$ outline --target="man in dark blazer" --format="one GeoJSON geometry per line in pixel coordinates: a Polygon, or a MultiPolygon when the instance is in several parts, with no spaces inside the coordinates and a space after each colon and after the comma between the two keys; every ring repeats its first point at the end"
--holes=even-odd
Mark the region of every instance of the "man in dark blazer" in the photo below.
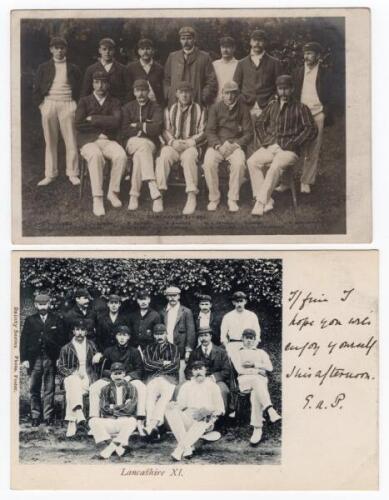
{"type": "Polygon", "coordinates": [[[74,120],[77,100],[79,96],[81,83],[81,73],[79,68],[66,59],[67,43],[64,38],[56,36],[51,39],[49,49],[53,58],[39,66],[35,77],[33,91],[33,99],[41,112],[43,133],[45,141],[45,177],[39,182],[37,186],[45,186],[51,183],[58,175],[58,140],[60,131],[65,144],[66,158],[66,174],[73,185],[80,185],[77,145],[74,120]]]}
{"type": "Polygon", "coordinates": [[[185,375],[187,379],[190,379],[192,374],[192,366],[195,361],[205,361],[207,368],[207,375],[216,382],[221,392],[226,412],[228,408],[229,385],[231,374],[231,365],[225,349],[214,345],[212,341],[212,335],[213,333],[211,328],[204,327],[199,330],[198,337],[200,345],[191,352],[185,370],[185,375]]]}
{"type": "Polygon", "coordinates": [[[21,366],[27,369],[30,376],[30,398],[32,427],[39,425],[42,414],[44,422],[48,425],[53,425],[56,362],[59,356],[61,347],[66,343],[63,330],[63,323],[57,314],[49,311],[50,303],[50,297],[45,294],[38,294],[35,298],[36,313],[26,318],[22,329],[20,343],[20,352],[21,366]],[[43,407],[42,409],[41,392],[43,388],[43,407]]]}
{"type": "Polygon", "coordinates": [[[176,93],[177,87],[180,82],[186,81],[190,82],[194,90],[193,99],[199,104],[205,106],[209,106],[214,100],[217,94],[217,81],[211,58],[207,52],[202,51],[195,45],[196,41],[196,34],[193,28],[189,27],[184,27],[179,30],[180,43],[183,49],[170,53],[164,68],[164,82],[165,96],[168,102],[169,109],[176,101],[176,93]]]}
{"type": "Polygon", "coordinates": [[[164,70],[162,65],[154,60],[154,49],[153,42],[147,38],[143,38],[137,43],[139,59],[140,60],[131,62],[127,66],[129,87],[130,91],[128,100],[136,99],[133,93],[133,85],[135,81],[140,79],[148,81],[149,86],[149,92],[148,96],[150,100],[155,101],[163,108],[165,103],[163,87],[164,70]]]}
{"type": "Polygon", "coordinates": [[[82,97],[90,95],[93,91],[93,76],[96,71],[104,72],[107,76],[110,84],[110,94],[117,99],[123,104],[128,100],[129,89],[128,78],[128,74],[126,66],[120,63],[114,59],[115,49],[115,41],[109,38],[104,38],[99,43],[99,49],[98,49],[100,57],[99,61],[91,65],[86,69],[83,81],[81,92],[82,97]]]}
{"type": "Polygon", "coordinates": [[[115,337],[117,326],[125,326],[131,329],[128,316],[122,313],[120,309],[121,301],[120,297],[114,293],[108,296],[107,309],[97,314],[95,327],[96,333],[96,344],[101,351],[108,347],[115,345],[116,341],[116,337],[115,337]]]}
{"type": "Polygon", "coordinates": [[[150,306],[151,299],[149,290],[145,289],[141,289],[137,291],[136,297],[138,308],[130,313],[129,318],[129,324],[132,335],[130,342],[132,345],[139,348],[142,354],[148,345],[154,343],[154,338],[153,334],[154,326],[161,323],[161,319],[159,313],[152,308],[150,306]]]}
{"type": "Polygon", "coordinates": [[[330,71],[322,65],[321,60],[323,50],[320,44],[316,42],[309,42],[303,46],[304,60],[304,65],[298,68],[293,74],[295,87],[295,94],[298,99],[309,108],[316,124],[318,131],[316,138],[305,145],[303,155],[302,153],[303,161],[301,181],[301,193],[310,193],[311,187],[315,183],[318,167],[319,158],[323,135],[324,126],[331,124],[332,115],[331,110],[332,89],[333,85],[332,77],[330,71]]]}
{"type": "Polygon", "coordinates": [[[108,189],[107,198],[114,208],[119,208],[123,205],[118,197],[121,181],[127,165],[127,157],[125,151],[116,140],[121,124],[121,110],[120,101],[109,94],[109,80],[106,70],[93,72],[93,93],[80,99],[76,112],[76,126],[78,133],[78,142],[81,155],[87,160],[93,199],[93,213],[97,216],[105,215],[103,199],[103,172],[106,160],[110,160],[111,166],[110,180],[108,189]]]}
{"type": "Polygon", "coordinates": [[[74,292],[75,305],[63,314],[65,336],[67,341],[71,340],[73,336],[73,329],[75,324],[80,320],[84,320],[87,330],[87,334],[90,339],[94,340],[96,335],[95,331],[96,323],[96,316],[91,303],[91,297],[87,289],[79,288],[74,292]]]}
{"type": "Polygon", "coordinates": [[[220,332],[221,318],[216,315],[212,308],[212,299],[210,295],[203,294],[198,297],[199,307],[199,311],[197,315],[195,315],[195,326],[197,334],[202,329],[206,328],[210,328],[213,332],[212,339],[213,344],[220,345],[220,332]]]}
{"type": "Polygon", "coordinates": [[[162,312],[162,316],[167,332],[167,341],[178,346],[180,357],[180,361],[179,382],[182,383],[185,379],[184,371],[191,352],[196,347],[196,339],[195,326],[192,311],[181,304],[180,301],[181,290],[175,286],[170,286],[165,290],[165,294],[168,304],[162,312]]]}

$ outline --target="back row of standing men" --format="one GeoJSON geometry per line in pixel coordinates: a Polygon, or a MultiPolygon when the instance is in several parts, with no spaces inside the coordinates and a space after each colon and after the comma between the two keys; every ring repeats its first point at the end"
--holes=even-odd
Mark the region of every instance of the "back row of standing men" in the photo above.
{"type": "Polygon", "coordinates": [[[230,212],[238,211],[239,190],[244,180],[248,147],[254,152],[247,161],[255,203],[252,214],[259,216],[273,208],[272,193],[285,169],[296,162],[299,156],[305,156],[300,190],[307,193],[315,181],[325,116],[330,103],[329,76],[320,64],[321,46],[313,41],[304,46],[305,67],[298,68],[293,76],[284,75],[281,63],[265,51],[267,36],[262,30],[255,30],[250,37],[250,54],[238,62],[234,57],[235,41],[229,36],[220,40],[222,58],[212,63],[209,53],[197,49],[195,32],[190,26],[179,30],[181,49],[170,54],[164,68],[153,59],[154,49],[151,40],[143,39],[138,42],[139,60],[125,66],[114,60],[115,42],[107,37],[99,43],[100,60],[86,69],[82,84],[80,69],[66,60],[67,43],[62,37],[54,37],[49,44],[53,59],[38,68],[34,88],[35,99],[40,108],[46,145],[45,176],[38,185],[49,185],[58,174],[57,161],[58,132],[62,133],[66,147],[66,172],[72,185],[79,185],[78,149],[88,164],[93,198],[93,213],[98,216],[105,215],[103,199],[103,170],[106,160],[111,160],[111,174],[107,197],[113,207],[119,208],[122,204],[118,196],[120,184],[127,167],[127,156],[124,147],[133,160],[129,210],[137,210],[142,181],[148,183],[154,212],[163,212],[163,200],[171,167],[177,160],[182,163],[186,185],[187,202],[182,213],[191,215],[195,210],[198,191],[198,163],[202,147],[207,146],[203,166],[209,194],[208,211],[216,210],[220,202],[218,166],[225,159],[230,165],[228,204],[230,212]],[[265,177],[263,168],[267,166],[271,167],[265,177]],[[77,107],[76,100],[80,93],[81,97],[77,107]],[[155,166],[154,157],[159,152],[155,166]]]}

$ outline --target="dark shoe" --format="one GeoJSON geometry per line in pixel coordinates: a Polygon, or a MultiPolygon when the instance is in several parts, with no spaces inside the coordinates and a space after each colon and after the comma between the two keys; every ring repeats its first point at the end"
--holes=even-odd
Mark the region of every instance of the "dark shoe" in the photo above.
{"type": "Polygon", "coordinates": [[[44,422],[45,425],[49,427],[53,427],[54,425],[54,419],[52,418],[48,418],[50,419],[46,419],[44,422]]]}
{"type": "Polygon", "coordinates": [[[36,418],[33,418],[31,421],[31,426],[34,427],[38,427],[40,424],[40,420],[36,418]]]}
{"type": "Polygon", "coordinates": [[[160,441],[161,438],[158,427],[154,427],[150,432],[148,437],[151,442],[155,442],[160,441]]]}

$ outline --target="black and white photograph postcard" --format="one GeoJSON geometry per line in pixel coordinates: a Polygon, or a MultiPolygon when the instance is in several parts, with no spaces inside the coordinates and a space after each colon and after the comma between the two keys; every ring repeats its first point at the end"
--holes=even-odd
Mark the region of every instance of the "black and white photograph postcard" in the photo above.
{"type": "Polygon", "coordinates": [[[12,135],[13,243],[274,243],[359,243],[371,241],[370,88],[370,14],[368,9],[311,9],[87,10],[29,10],[12,12],[12,135]]]}
{"type": "Polygon", "coordinates": [[[17,489],[200,489],[291,490],[376,489],[378,482],[378,290],[377,286],[378,256],[376,251],[258,252],[151,252],[30,252],[13,253],[12,320],[12,435],[12,488],[17,489]]]}

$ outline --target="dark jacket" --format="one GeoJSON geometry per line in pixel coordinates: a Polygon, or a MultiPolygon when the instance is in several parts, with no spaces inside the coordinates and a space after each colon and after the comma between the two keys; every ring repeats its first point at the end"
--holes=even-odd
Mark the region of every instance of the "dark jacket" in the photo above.
{"type": "Polygon", "coordinates": [[[257,102],[260,108],[264,108],[276,92],[276,79],[282,72],[282,63],[278,60],[265,52],[258,67],[252,62],[250,54],[238,62],[233,79],[236,81],[247,104],[251,108],[257,102]]]}
{"type": "Polygon", "coordinates": [[[117,388],[114,382],[112,381],[101,390],[100,397],[100,413],[103,418],[115,418],[135,416],[137,407],[137,392],[135,387],[123,380],[120,382],[119,386],[123,391],[123,403],[120,405],[117,404],[117,388]]]}
{"type": "Polygon", "coordinates": [[[62,321],[58,315],[48,311],[47,320],[43,323],[39,313],[28,316],[25,321],[22,329],[20,343],[20,354],[21,362],[25,361],[29,361],[31,370],[38,356],[45,353],[54,363],[58,359],[61,347],[68,341],[64,334],[64,326],[62,321]]]}
{"type": "MultiPolygon", "coordinates": [[[[212,340],[213,344],[218,345],[220,344],[220,336],[221,318],[216,315],[212,310],[210,313],[210,319],[209,326],[212,330],[212,340]]],[[[200,311],[194,316],[196,333],[198,335],[199,328],[200,326],[200,322],[199,317],[200,311]]]]}
{"type": "Polygon", "coordinates": [[[192,365],[195,361],[205,361],[207,365],[207,375],[213,375],[216,382],[224,381],[227,385],[230,380],[231,370],[231,366],[225,349],[212,345],[211,351],[208,357],[205,357],[201,346],[197,347],[190,355],[185,371],[185,375],[187,379],[190,379],[192,375],[191,371],[192,365]]]}
{"type": "Polygon", "coordinates": [[[100,134],[104,134],[111,140],[116,140],[121,122],[121,108],[119,100],[109,95],[108,94],[102,106],[101,107],[93,93],[91,95],[81,98],[78,104],[75,115],[75,124],[77,132],[77,141],[80,147],[88,143],[93,142],[97,139],[100,134]],[[92,121],[85,121],[88,116],[92,117],[92,121]]]}
{"type": "MultiPolygon", "coordinates": [[[[110,83],[109,90],[110,95],[120,100],[121,104],[124,104],[127,100],[129,93],[128,74],[126,66],[114,60],[110,70],[107,74],[110,83]]],[[[93,91],[93,75],[95,71],[101,71],[106,72],[104,66],[99,61],[86,68],[81,90],[81,98],[90,95],[93,91]]]]}
{"type": "MultiPolygon", "coordinates": [[[[332,90],[333,84],[331,72],[325,67],[320,64],[319,65],[316,82],[316,88],[319,99],[323,107],[323,111],[325,115],[325,125],[331,125],[333,121],[332,104],[332,90]]],[[[304,65],[296,69],[293,75],[295,88],[294,93],[299,101],[301,98],[305,69],[304,65]]]]}
{"type": "Polygon", "coordinates": [[[131,341],[132,339],[132,334],[128,316],[124,315],[119,311],[115,322],[112,322],[109,311],[105,311],[97,314],[96,319],[95,325],[96,337],[96,344],[102,352],[106,348],[112,346],[116,344],[116,330],[118,326],[126,326],[130,329],[131,335],[131,341]]]}
{"type": "Polygon", "coordinates": [[[159,144],[159,137],[163,129],[163,112],[159,105],[155,102],[148,100],[144,106],[140,106],[136,100],[133,100],[125,105],[122,109],[122,126],[121,131],[122,139],[125,143],[129,138],[137,136],[150,139],[152,141],[157,145],[159,144]],[[135,126],[131,126],[132,123],[136,124],[135,126]]]}
{"type": "Polygon", "coordinates": [[[143,354],[146,378],[148,381],[157,377],[163,377],[171,383],[178,385],[180,361],[180,355],[178,346],[168,342],[161,344],[155,342],[147,346],[143,354]],[[170,363],[166,366],[164,365],[164,361],[169,361],[170,363]]]}
{"type": "Polygon", "coordinates": [[[129,90],[128,101],[135,99],[133,91],[133,84],[136,80],[141,79],[148,81],[155,95],[157,103],[163,108],[165,104],[165,100],[163,87],[164,71],[163,66],[153,60],[149,73],[146,73],[143,67],[139,61],[135,61],[128,64],[127,67],[129,83],[129,90]]]}
{"type": "Polygon", "coordinates": [[[242,99],[238,99],[237,103],[231,110],[221,101],[212,105],[209,111],[208,121],[206,129],[207,142],[210,147],[221,145],[227,140],[231,142],[235,142],[243,148],[249,144],[253,136],[253,129],[252,122],[249,111],[242,99]]]}
{"type": "MultiPolygon", "coordinates": [[[[58,364],[58,371],[62,378],[65,378],[73,374],[79,367],[79,363],[77,353],[72,341],[69,342],[61,348],[58,364]]],[[[96,367],[92,362],[93,356],[98,352],[95,344],[91,340],[86,340],[87,345],[86,350],[86,370],[90,383],[95,382],[98,378],[96,367]]]]}
{"type": "Polygon", "coordinates": [[[188,81],[192,84],[194,91],[193,97],[194,101],[201,105],[210,105],[216,97],[218,88],[216,76],[209,54],[195,47],[192,52],[185,61],[183,49],[170,53],[166,62],[164,69],[164,84],[165,98],[167,99],[169,108],[176,100],[176,92],[178,84],[182,81],[188,81]]]}
{"type": "MultiPolygon", "coordinates": [[[[194,349],[196,345],[196,337],[194,321],[192,311],[181,304],[179,308],[173,334],[173,343],[178,347],[181,359],[185,358],[185,351],[194,349]]],[[[161,315],[164,323],[167,327],[167,311],[165,307],[161,315]]]]}
{"type": "Polygon", "coordinates": [[[129,317],[129,323],[132,334],[130,341],[130,343],[136,347],[140,346],[142,350],[148,345],[154,342],[153,331],[155,325],[162,322],[159,313],[151,308],[149,308],[144,316],[141,316],[139,309],[131,313],[129,317]]]}
{"type": "Polygon", "coordinates": [[[113,363],[120,362],[125,366],[126,374],[130,376],[133,379],[143,380],[144,376],[144,368],[141,356],[137,349],[128,345],[123,347],[116,344],[116,345],[109,347],[104,350],[103,357],[102,370],[105,377],[109,374],[104,372],[109,370],[113,363]]]}
{"type": "MultiPolygon", "coordinates": [[[[55,74],[55,64],[53,59],[52,59],[40,65],[35,76],[33,88],[33,100],[36,105],[40,105],[49,92],[54,80],[55,74]]],[[[72,99],[76,101],[78,100],[80,94],[81,80],[81,72],[79,68],[66,60],[67,72],[68,81],[72,91],[72,99]]]]}
{"type": "Polygon", "coordinates": [[[95,337],[95,324],[96,318],[94,310],[91,306],[88,307],[85,316],[82,312],[76,303],[70,310],[69,310],[63,314],[64,327],[65,331],[65,336],[68,341],[73,338],[73,328],[76,322],[82,319],[86,322],[88,338],[93,340],[95,337]]]}

